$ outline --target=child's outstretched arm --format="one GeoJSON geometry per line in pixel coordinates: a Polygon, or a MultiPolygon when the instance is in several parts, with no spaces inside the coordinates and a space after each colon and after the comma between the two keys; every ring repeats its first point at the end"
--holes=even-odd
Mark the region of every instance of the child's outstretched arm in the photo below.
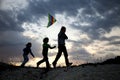
{"type": "Polygon", "coordinates": [[[31,50],[30,49],[30,54],[34,57],[35,57],[31,50]]]}
{"type": "Polygon", "coordinates": [[[52,49],[57,47],[55,46],[51,47],[49,44],[49,48],[52,49]]]}

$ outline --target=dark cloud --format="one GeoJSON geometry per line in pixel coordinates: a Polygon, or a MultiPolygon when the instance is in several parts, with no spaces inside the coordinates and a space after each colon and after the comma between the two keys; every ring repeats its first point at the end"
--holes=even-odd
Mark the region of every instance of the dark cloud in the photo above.
{"type": "MultiPolygon", "coordinates": [[[[120,36],[112,36],[110,37],[102,37],[98,40],[102,41],[106,41],[109,42],[105,44],[107,45],[114,45],[115,46],[120,45],[120,41],[117,40],[120,40],[120,36]]],[[[116,49],[116,51],[117,51],[117,50],[116,49]]]]}
{"type": "Polygon", "coordinates": [[[16,19],[12,17],[11,12],[7,11],[4,11],[0,10],[0,31],[21,31],[19,32],[23,31],[23,30],[20,23],[17,21],[14,20],[16,19]]]}
{"type": "Polygon", "coordinates": [[[120,41],[112,41],[108,44],[116,45],[120,45],[120,41]]]}
{"type": "Polygon", "coordinates": [[[69,16],[71,15],[75,15],[77,14],[77,10],[81,8],[81,7],[85,7],[87,3],[87,1],[83,0],[79,1],[81,0],[71,1],[73,0],[65,1],[62,0],[58,1],[48,1],[44,2],[46,1],[43,1],[39,0],[41,1],[36,0],[32,1],[33,0],[29,1],[29,5],[28,5],[27,9],[22,10],[18,13],[18,17],[16,18],[20,21],[27,22],[34,22],[36,23],[40,17],[45,16],[49,13],[52,13],[50,14],[54,15],[58,13],[61,14],[59,13],[63,14],[61,13],[66,12],[68,16],[69,14],[69,16]]]}
{"type": "Polygon", "coordinates": [[[87,45],[93,43],[93,40],[88,40],[84,38],[78,41],[79,40],[70,40],[70,39],[66,41],[72,43],[72,45],[76,45],[75,46],[79,45],[83,46],[81,45],[87,45]]]}
{"type": "MultiPolygon", "coordinates": [[[[118,0],[102,1],[94,0],[95,1],[89,0],[78,0],[72,1],[74,0],[64,1],[63,0],[57,1],[48,1],[34,0],[30,0],[29,3],[28,7],[26,9],[22,9],[16,13],[16,17],[11,17],[11,14],[16,12],[14,11],[16,10],[12,10],[15,12],[7,12],[1,11],[0,14],[1,15],[0,22],[1,22],[0,26],[4,26],[6,27],[1,27],[1,30],[10,29],[16,30],[17,29],[22,29],[21,26],[24,22],[27,22],[36,23],[40,17],[49,14],[47,13],[52,13],[53,15],[57,13],[61,13],[65,12],[70,15],[67,16],[73,15],[71,16],[76,16],[78,12],[78,8],[79,9],[83,8],[84,9],[80,17],[79,18],[83,20],[80,20],[80,21],[92,23],[92,25],[86,28],[86,26],[84,29],[84,25],[82,28],[85,32],[87,31],[89,33],[93,32],[97,33],[98,32],[95,32],[97,29],[102,28],[106,30],[106,31],[110,31],[111,27],[115,26],[120,24],[119,22],[120,20],[120,15],[119,17],[120,11],[120,1],[118,0]],[[91,28],[92,30],[92,31],[90,30],[91,28]],[[104,18],[101,18],[102,17],[104,18]],[[92,32],[89,32],[90,31],[92,32]]],[[[77,28],[81,29],[81,28],[76,26],[76,28],[77,28]]],[[[93,34],[95,33],[91,33],[93,34]]],[[[74,26],[75,28],[75,25],[74,26]]]]}
{"type": "Polygon", "coordinates": [[[78,10],[80,7],[81,6],[85,6],[86,2],[87,1],[81,0],[82,1],[78,0],[74,1],[72,0],[66,1],[62,0],[58,1],[53,0],[55,1],[45,1],[47,2],[35,0],[34,1],[30,1],[29,3],[30,7],[29,5],[29,10],[32,10],[32,13],[35,14],[39,15],[42,14],[48,14],[49,12],[53,14],[56,14],[57,12],[61,13],[66,12],[69,14],[74,14],[72,13],[77,12],[77,8],[78,10]]]}
{"type": "Polygon", "coordinates": [[[0,32],[1,35],[0,40],[0,47],[7,46],[13,46],[22,44],[28,41],[31,41],[31,39],[27,37],[24,37],[22,34],[22,33],[14,31],[3,31],[5,32],[0,32]]]}
{"type": "Polygon", "coordinates": [[[100,33],[97,31],[101,28],[105,30],[107,32],[111,31],[112,27],[117,26],[119,26],[120,25],[119,20],[120,22],[120,1],[118,0],[102,1],[104,0],[100,1],[95,0],[93,1],[91,0],[90,3],[87,4],[90,6],[85,6],[83,12],[82,10],[82,14],[81,15],[83,16],[79,16],[80,20],[75,23],[77,23],[81,22],[82,20],[82,22],[91,23],[91,25],[85,26],[84,25],[82,26],[78,25],[80,26],[76,26],[74,22],[72,25],[72,26],[77,28],[78,29],[82,29],[83,31],[84,32],[88,34],[90,38],[91,37],[93,39],[99,39],[100,33]]]}
{"type": "Polygon", "coordinates": [[[104,41],[115,41],[116,39],[120,39],[120,36],[113,36],[109,37],[103,37],[99,40],[104,41]]]}

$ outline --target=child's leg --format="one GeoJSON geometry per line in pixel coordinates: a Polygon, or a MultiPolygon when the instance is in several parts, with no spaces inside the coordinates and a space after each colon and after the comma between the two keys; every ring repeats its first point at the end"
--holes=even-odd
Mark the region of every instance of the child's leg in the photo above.
{"type": "Polygon", "coordinates": [[[66,66],[68,67],[72,65],[72,63],[69,63],[68,56],[68,54],[65,46],[64,45],[63,51],[65,59],[66,66]]]}
{"type": "Polygon", "coordinates": [[[64,58],[65,56],[65,62],[67,66],[69,64],[68,55],[65,45],[63,48],[64,58]]]}
{"type": "Polygon", "coordinates": [[[24,59],[23,63],[20,65],[23,66],[27,63],[29,59],[27,55],[23,55],[24,59]]]}
{"type": "Polygon", "coordinates": [[[39,67],[39,65],[45,61],[44,57],[43,59],[37,62],[37,67],[39,67]]]}
{"type": "Polygon", "coordinates": [[[59,47],[58,52],[55,59],[53,63],[52,62],[54,69],[56,66],[57,62],[61,56],[62,54],[62,47],[59,47]]]}
{"type": "Polygon", "coordinates": [[[50,68],[50,65],[48,60],[47,59],[46,64],[47,68],[50,68]]]}
{"type": "Polygon", "coordinates": [[[50,69],[50,65],[48,60],[46,60],[46,67],[45,72],[48,72],[50,69]]]}
{"type": "Polygon", "coordinates": [[[48,58],[49,57],[45,56],[46,65],[46,69],[49,70],[50,66],[48,59],[48,58]]]}

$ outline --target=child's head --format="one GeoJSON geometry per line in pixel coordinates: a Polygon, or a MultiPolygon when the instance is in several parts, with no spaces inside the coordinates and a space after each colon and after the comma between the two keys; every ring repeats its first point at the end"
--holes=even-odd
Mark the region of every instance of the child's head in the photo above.
{"type": "Polygon", "coordinates": [[[26,45],[26,47],[31,47],[32,45],[31,41],[30,43],[29,41],[26,45]]]}
{"type": "Polygon", "coordinates": [[[48,39],[47,37],[43,39],[44,44],[45,43],[48,43],[49,41],[49,37],[48,39]]]}
{"type": "Polygon", "coordinates": [[[62,32],[66,32],[66,27],[62,26],[60,31],[62,32]]]}

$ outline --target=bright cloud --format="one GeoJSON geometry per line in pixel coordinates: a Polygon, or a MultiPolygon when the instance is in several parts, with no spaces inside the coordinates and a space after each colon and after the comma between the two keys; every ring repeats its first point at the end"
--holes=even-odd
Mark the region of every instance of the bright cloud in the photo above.
{"type": "Polygon", "coordinates": [[[114,26],[110,32],[105,34],[106,37],[116,36],[120,36],[120,35],[117,34],[120,34],[120,30],[119,26],[116,26],[115,28],[114,26]]]}
{"type": "Polygon", "coordinates": [[[1,3],[2,1],[0,9],[3,10],[14,10],[14,9],[18,11],[27,7],[29,3],[28,2],[27,0],[16,0],[18,1],[14,0],[2,0],[1,3]]]}

